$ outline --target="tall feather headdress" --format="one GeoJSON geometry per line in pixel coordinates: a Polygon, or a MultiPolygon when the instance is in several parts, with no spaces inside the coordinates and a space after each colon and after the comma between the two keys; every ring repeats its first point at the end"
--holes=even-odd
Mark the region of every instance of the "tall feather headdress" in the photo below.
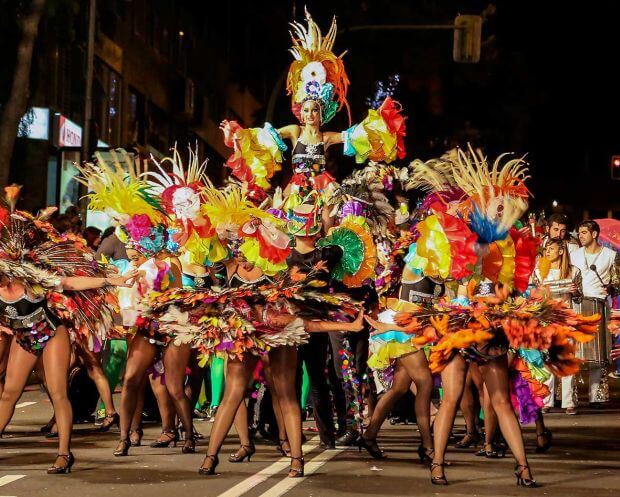
{"type": "Polygon", "coordinates": [[[335,16],[327,33],[324,37],[306,8],[305,13],[307,27],[301,23],[295,22],[290,24],[292,29],[291,34],[293,45],[289,51],[294,59],[289,69],[286,82],[287,94],[292,96],[292,111],[299,119],[301,106],[305,100],[311,99],[317,101],[321,106],[322,123],[328,122],[341,107],[346,107],[350,121],[350,110],[346,97],[350,82],[346,73],[342,58],[346,52],[338,56],[333,52],[337,31],[337,25],[335,16]]]}

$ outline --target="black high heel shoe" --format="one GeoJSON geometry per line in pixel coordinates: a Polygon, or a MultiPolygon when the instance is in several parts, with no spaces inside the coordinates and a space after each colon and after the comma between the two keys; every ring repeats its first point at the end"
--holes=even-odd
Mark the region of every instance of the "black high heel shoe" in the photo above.
{"type": "Polygon", "coordinates": [[[55,416],[52,416],[52,417],[48,422],[47,424],[40,428],[40,432],[43,434],[51,433],[52,429],[56,423],[55,420],[55,416]]]}
{"type": "MultiPolygon", "coordinates": [[[[495,448],[494,444],[490,443],[485,443],[481,449],[475,453],[475,456],[481,457],[492,458],[497,458],[499,457],[498,453],[495,449],[495,448]],[[491,448],[488,451],[487,448],[491,448]]],[[[504,450],[504,455],[505,453],[505,448],[504,450]]]]}
{"type": "Polygon", "coordinates": [[[150,444],[150,447],[155,448],[167,448],[172,444],[175,448],[179,439],[178,431],[174,430],[164,430],[161,434],[159,439],[154,442],[150,444]],[[168,438],[161,440],[162,436],[166,436],[168,438]]]}
{"type": "Polygon", "coordinates": [[[508,445],[504,442],[502,441],[495,444],[493,444],[493,448],[496,453],[498,454],[497,457],[500,458],[504,458],[506,454],[508,447],[508,445]]]}
{"type": "Polygon", "coordinates": [[[195,448],[196,444],[195,440],[192,436],[191,438],[186,438],[183,445],[182,449],[182,453],[185,454],[191,454],[195,453],[195,448]]]}
{"type": "Polygon", "coordinates": [[[281,438],[279,441],[278,448],[278,450],[281,452],[282,456],[289,457],[291,457],[291,453],[290,449],[286,450],[283,448],[283,444],[285,443],[289,443],[287,439],[282,440],[281,438]]]}
{"type": "Polygon", "coordinates": [[[129,438],[131,447],[134,447],[141,446],[141,441],[143,437],[143,432],[142,428],[139,428],[135,430],[131,430],[129,433],[129,438]],[[137,435],[137,437],[133,437],[132,435],[137,435]]]}
{"type": "Polygon", "coordinates": [[[421,444],[417,449],[417,453],[422,463],[431,463],[432,461],[433,449],[429,449],[425,447],[421,444]]]}
{"type": "Polygon", "coordinates": [[[203,465],[199,468],[198,473],[203,476],[214,475],[216,467],[219,463],[219,459],[217,455],[207,455],[203,461],[203,465]],[[206,468],[204,465],[209,460],[212,464],[206,468]]]}
{"type": "Polygon", "coordinates": [[[464,449],[471,447],[472,445],[477,448],[480,440],[480,436],[478,432],[468,432],[462,439],[455,444],[455,448],[464,449]]]}
{"type": "Polygon", "coordinates": [[[75,461],[74,455],[70,452],[68,455],[64,454],[58,454],[56,459],[61,458],[66,461],[66,466],[57,466],[55,462],[54,465],[47,469],[47,474],[67,474],[71,473],[71,469],[75,461]]]}
{"type": "MultiPolygon", "coordinates": [[[[525,471],[530,469],[528,465],[521,465],[517,464],[515,467],[515,471],[514,473],[517,480],[517,486],[522,486],[528,488],[532,488],[537,487],[537,482],[533,479],[529,479],[522,476],[525,471]]],[[[530,474],[531,477],[531,471],[530,474]]]]}
{"type": "Polygon", "coordinates": [[[449,484],[445,476],[443,469],[445,465],[445,463],[431,463],[430,467],[431,475],[431,483],[435,485],[440,485],[444,486],[449,484]],[[439,476],[434,476],[433,477],[432,472],[436,467],[441,467],[442,469],[442,474],[439,476]]]}
{"type": "Polygon", "coordinates": [[[292,462],[293,461],[300,461],[301,465],[301,468],[297,469],[292,467],[292,463],[289,470],[288,477],[291,478],[299,478],[304,476],[304,467],[305,461],[303,456],[301,457],[291,457],[292,462]]]}
{"type": "Polygon", "coordinates": [[[115,424],[118,428],[120,421],[120,415],[116,412],[110,415],[106,415],[103,419],[102,425],[98,427],[97,432],[103,432],[101,433],[108,432],[115,424]]]}
{"type": "Polygon", "coordinates": [[[537,445],[535,451],[537,453],[543,453],[549,450],[552,444],[552,433],[549,429],[545,429],[542,434],[537,435],[537,445]],[[545,442],[543,445],[539,445],[538,442],[541,438],[544,438],[545,442]]]}
{"type": "Polygon", "coordinates": [[[132,446],[131,441],[128,439],[122,439],[116,449],[113,453],[113,455],[117,457],[126,456],[128,455],[129,448],[132,446]]]}
{"type": "Polygon", "coordinates": [[[249,463],[251,458],[254,454],[256,450],[254,445],[241,445],[239,449],[234,453],[230,454],[229,458],[229,462],[234,463],[242,463],[246,458],[249,463]]]}
{"type": "Polygon", "coordinates": [[[384,453],[378,446],[375,439],[371,440],[366,439],[361,435],[356,442],[359,452],[361,452],[363,447],[373,458],[378,459],[386,459],[387,457],[384,453]]]}

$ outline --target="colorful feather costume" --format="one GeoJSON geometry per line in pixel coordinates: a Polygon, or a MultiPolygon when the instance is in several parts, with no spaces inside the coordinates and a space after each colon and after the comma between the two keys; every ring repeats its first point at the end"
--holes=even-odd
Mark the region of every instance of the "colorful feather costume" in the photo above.
{"type": "Polygon", "coordinates": [[[96,262],[92,250],[87,247],[83,239],[72,234],[59,234],[46,219],[57,209],[49,208],[34,216],[27,212],[14,210],[16,192],[12,191],[8,207],[0,205],[0,273],[21,281],[33,295],[45,295],[48,309],[67,326],[72,339],[79,341],[91,350],[99,351],[109,331],[113,325],[113,313],[117,303],[114,295],[109,288],[105,288],[77,291],[64,291],[59,287],[62,277],[104,277],[108,275],[104,267],[96,262]]]}

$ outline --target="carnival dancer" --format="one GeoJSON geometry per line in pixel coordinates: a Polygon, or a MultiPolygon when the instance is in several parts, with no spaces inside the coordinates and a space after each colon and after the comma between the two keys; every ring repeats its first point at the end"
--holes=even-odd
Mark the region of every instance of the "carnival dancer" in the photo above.
{"type": "MultiPolygon", "coordinates": [[[[517,462],[515,473],[518,485],[532,487],[536,485],[528,465],[519,424],[511,405],[507,356],[508,347],[547,350],[550,354],[546,365],[560,374],[570,374],[578,365],[571,340],[588,340],[597,317],[587,318],[575,315],[558,302],[533,295],[530,299],[510,297],[512,289],[525,290],[535,263],[537,241],[509,228],[526,211],[528,192],[524,184],[527,172],[521,159],[510,159],[503,165],[501,156],[491,168],[482,156],[470,149],[469,153],[460,150],[434,171],[421,163],[416,181],[445,205],[456,199],[452,206],[467,222],[467,228],[476,234],[477,244],[473,246],[480,258],[478,273],[496,285],[496,296],[476,297],[476,279],[471,279],[474,267],[469,267],[457,280],[464,282],[472,280],[460,303],[434,305],[431,313],[421,310],[397,315],[396,322],[419,334],[421,342],[439,340],[431,347],[430,364],[432,371],[441,371],[444,394],[434,427],[435,449],[431,471],[431,483],[444,485],[448,483],[444,473],[444,456],[465,379],[468,360],[477,362],[502,432],[517,462]],[[541,336],[543,328],[553,333],[541,336]]],[[[418,223],[417,259],[411,263],[429,275],[442,269],[449,274],[454,261],[450,256],[461,255],[463,251],[454,251],[446,242],[444,225],[430,216],[422,223],[418,223]]]]}
{"type": "MultiPolygon", "coordinates": [[[[346,98],[349,82],[341,56],[336,56],[333,52],[337,29],[335,18],[327,34],[323,36],[318,26],[306,10],[307,28],[300,23],[291,23],[293,46],[290,51],[294,59],[287,76],[287,93],[291,96],[293,113],[300,123],[276,129],[268,122],[263,128],[244,129],[235,121],[223,121],[220,127],[224,133],[225,144],[235,150],[226,163],[236,177],[249,184],[251,191],[268,190],[271,186],[270,181],[275,173],[281,169],[282,153],[288,149],[283,140],[290,140],[293,146],[292,161],[294,174],[285,191],[287,211],[302,203],[310,192],[319,192],[321,204],[329,203],[336,186],[335,180],[326,170],[325,151],[332,146],[343,142],[345,155],[355,156],[356,162],[362,164],[368,159],[390,162],[405,155],[404,145],[405,125],[399,105],[389,96],[378,109],[370,109],[367,119],[341,133],[322,131],[322,126],[328,123],[341,108],[346,107],[350,117],[349,107],[346,98]]],[[[322,213],[325,231],[334,223],[329,218],[329,212],[326,208],[322,213]]]]}
{"type": "Polygon", "coordinates": [[[358,441],[358,446],[367,450],[372,457],[380,459],[385,457],[382,450],[377,445],[376,438],[383,422],[394,405],[410,388],[413,382],[416,389],[415,405],[416,421],[420,432],[421,442],[417,452],[422,461],[430,461],[433,451],[430,421],[430,409],[433,381],[424,350],[413,345],[411,339],[404,329],[394,324],[394,316],[397,311],[406,308],[406,302],[428,305],[437,302],[444,292],[443,282],[416,274],[405,266],[398,299],[389,301],[387,310],[381,313],[376,321],[367,315],[366,320],[377,331],[371,337],[371,349],[372,353],[368,364],[380,373],[391,366],[395,361],[393,376],[389,390],[379,399],[367,428],[358,441]]]}
{"type": "MultiPolygon", "coordinates": [[[[180,247],[176,227],[170,226],[171,222],[162,204],[165,198],[160,198],[141,173],[140,165],[128,160],[123,165],[117,159],[111,167],[99,156],[97,164],[89,164],[79,167],[82,176],[80,180],[93,192],[89,194],[89,209],[106,211],[118,226],[117,232],[128,244],[128,257],[143,262],[138,268],[141,276],[137,289],[142,299],[153,291],[182,287],[181,265],[176,256],[180,247]]],[[[165,388],[187,434],[193,434],[192,409],[184,389],[185,373],[191,350],[189,344],[177,342],[170,344],[172,337],[160,332],[157,323],[143,318],[138,310],[135,325],[137,332],[129,347],[121,397],[119,445],[114,452],[114,456],[126,456],[131,446],[130,427],[135,416],[147,369],[155,362],[156,370],[159,376],[165,371],[165,388]],[[155,360],[161,356],[161,362],[155,360]]],[[[156,446],[176,445],[178,434],[172,420],[172,427],[163,429],[162,438],[156,442],[156,446]]],[[[195,453],[195,438],[186,436],[181,453],[195,453]]]]}
{"type": "Polygon", "coordinates": [[[9,187],[8,197],[10,208],[0,207],[0,331],[15,336],[16,346],[12,347],[9,355],[5,387],[0,400],[0,434],[4,430],[12,417],[14,409],[29,376],[38,361],[42,361],[48,390],[54,409],[59,435],[59,451],[53,465],[47,470],[48,474],[70,473],[75,460],[70,448],[73,417],[67,394],[68,372],[71,354],[71,342],[80,341],[98,351],[107,330],[112,324],[112,316],[115,300],[109,286],[130,286],[137,273],[132,272],[122,276],[108,276],[105,270],[96,263],[93,252],[84,246],[79,238],[69,235],[59,235],[46,219],[56,209],[48,209],[36,216],[14,209],[19,188],[9,187]]]}

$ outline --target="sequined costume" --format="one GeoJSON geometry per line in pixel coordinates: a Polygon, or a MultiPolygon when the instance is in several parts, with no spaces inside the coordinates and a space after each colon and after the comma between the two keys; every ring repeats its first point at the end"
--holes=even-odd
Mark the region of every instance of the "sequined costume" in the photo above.
{"type": "Polygon", "coordinates": [[[54,337],[57,329],[63,322],[51,312],[47,307],[45,296],[33,298],[26,294],[16,300],[10,301],[0,298],[0,324],[11,330],[18,344],[25,350],[36,355],[40,355],[50,339],[54,337]]]}

